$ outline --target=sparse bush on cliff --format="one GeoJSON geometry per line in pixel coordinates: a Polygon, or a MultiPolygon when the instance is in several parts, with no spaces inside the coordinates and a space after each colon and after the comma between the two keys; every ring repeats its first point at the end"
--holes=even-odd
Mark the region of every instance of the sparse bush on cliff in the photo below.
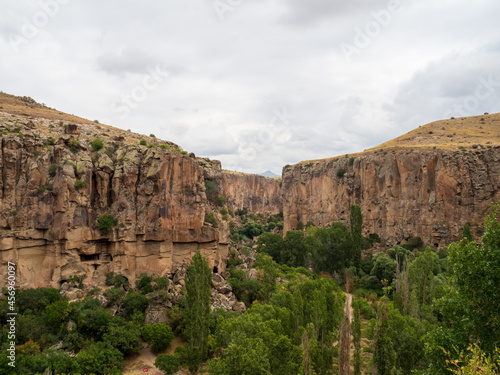
{"type": "Polygon", "coordinates": [[[224,206],[226,204],[227,200],[224,196],[220,196],[217,198],[217,202],[219,206],[224,206]]]}
{"type": "Polygon", "coordinates": [[[145,145],[143,146],[147,145],[147,143],[145,139],[141,139],[139,143],[141,145],[145,145]]]}
{"type": "Polygon", "coordinates": [[[217,222],[217,220],[213,213],[208,213],[210,214],[207,214],[205,218],[205,222],[215,225],[217,222]]]}
{"type": "Polygon", "coordinates": [[[338,169],[337,173],[337,177],[342,178],[346,172],[346,170],[342,168],[338,169]]]}
{"type": "Polygon", "coordinates": [[[103,234],[107,234],[111,232],[112,228],[118,224],[117,220],[116,219],[113,214],[105,214],[98,219],[98,226],[100,230],[103,234]]]}
{"type": "Polygon", "coordinates": [[[91,142],[91,146],[93,150],[97,152],[98,151],[103,148],[104,144],[104,143],[101,139],[97,138],[91,142]]]}
{"type": "Polygon", "coordinates": [[[52,138],[48,138],[47,143],[49,145],[55,145],[56,140],[55,139],[51,137],[52,138]]]}
{"type": "Polygon", "coordinates": [[[77,139],[73,139],[69,144],[71,152],[76,154],[78,152],[80,145],[78,140],[77,139]]]}
{"type": "Polygon", "coordinates": [[[57,172],[58,166],[57,164],[52,164],[49,168],[49,174],[52,178],[53,177],[55,176],[57,172]]]}
{"type": "Polygon", "coordinates": [[[351,167],[354,163],[355,158],[354,157],[350,157],[349,161],[349,165],[351,165],[351,167]]]}
{"type": "Polygon", "coordinates": [[[86,188],[86,184],[85,182],[81,180],[77,180],[74,185],[75,189],[79,190],[80,189],[86,188]]]}

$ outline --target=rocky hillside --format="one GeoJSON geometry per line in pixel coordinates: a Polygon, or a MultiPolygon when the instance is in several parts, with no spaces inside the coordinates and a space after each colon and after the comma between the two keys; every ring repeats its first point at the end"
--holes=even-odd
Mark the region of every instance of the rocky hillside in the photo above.
{"type": "Polygon", "coordinates": [[[375,233],[393,243],[403,243],[412,236],[420,236],[427,244],[444,245],[459,238],[465,223],[470,223],[474,235],[481,234],[479,230],[490,202],[500,200],[500,114],[486,115],[480,116],[439,121],[422,126],[407,134],[362,153],[328,159],[303,162],[283,168],[284,230],[294,229],[299,222],[325,226],[335,221],[349,222],[350,204],[360,204],[363,214],[365,235],[375,233]]]}
{"type": "Polygon", "coordinates": [[[214,269],[224,269],[229,243],[229,222],[220,212],[220,207],[206,197],[206,180],[214,180],[217,185],[217,194],[226,196],[228,210],[246,207],[257,213],[275,213],[281,210],[280,187],[278,181],[258,176],[238,174],[222,171],[219,162],[198,158],[172,143],[67,115],[39,104],[29,98],[0,94],[0,174],[0,261],[2,265],[0,275],[4,280],[7,260],[18,264],[17,284],[22,287],[59,286],[72,276],[86,274],[85,283],[89,285],[103,284],[106,273],[111,271],[127,276],[132,283],[141,272],[153,272],[157,275],[169,274],[181,264],[188,262],[196,250],[200,250],[214,269]],[[215,220],[207,220],[212,214],[215,220]]]}

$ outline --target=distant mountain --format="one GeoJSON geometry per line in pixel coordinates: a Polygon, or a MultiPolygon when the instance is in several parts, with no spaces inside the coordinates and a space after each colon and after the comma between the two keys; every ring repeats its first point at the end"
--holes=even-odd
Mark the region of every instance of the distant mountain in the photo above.
{"type": "Polygon", "coordinates": [[[268,170],[266,172],[260,173],[258,175],[266,177],[274,178],[276,177],[280,177],[280,176],[268,170]]]}

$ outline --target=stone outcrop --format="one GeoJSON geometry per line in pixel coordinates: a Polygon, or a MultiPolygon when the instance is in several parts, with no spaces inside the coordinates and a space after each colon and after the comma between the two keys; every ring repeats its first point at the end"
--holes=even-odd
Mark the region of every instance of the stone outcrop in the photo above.
{"type": "Polygon", "coordinates": [[[205,172],[205,179],[215,181],[218,189],[217,195],[224,196],[227,200],[227,207],[229,211],[235,212],[239,209],[247,208],[250,212],[274,215],[282,211],[281,185],[279,179],[265,177],[251,174],[222,170],[220,162],[207,159],[199,159],[199,163],[202,165],[205,172]]]}
{"type": "Polygon", "coordinates": [[[337,220],[349,224],[351,203],[361,205],[365,235],[376,233],[381,237],[389,240],[389,244],[403,242],[413,236],[420,236],[425,243],[442,246],[460,238],[464,224],[469,222],[474,235],[479,234],[490,203],[500,200],[500,146],[465,150],[383,150],[361,154],[352,160],[347,157],[302,163],[283,168],[283,193],[284,231],[295,229],[299,221],[306,225],[307,221],[319,226],[326,226],[337,220]]]}
{"type": "MultiPolygon", "coordinates": [[[[159,276],[168,275],[178,264],[187,264],[198,249],[208,260],[211,268],[225,269],[229,240],[229,221],[223,219],[218,207],[209,202],[205,193],[206,161],[177,150],[169,143],[158,144],[155,138],[149,138],[151,144],[139,146],[139,141],[126,132],[102,125],[82,124],[70,129],[62,126],[62,122],[39,119],[28,121],[22,117],[0,113],[0,260],[1,266],[0,277],[5,280],[6,262],[11,261],[17,264],[17,285],[21,287],[58,287],[73,275],[86,275],[84,283],[88,285],[103,285],[107,271],[124,275],[132,284],[142,272],[154,273],[159,276]],[[107,233],[99,228],[98,219],[107,214],[115,216],[116,225],[107,233]],[[90,143],[97,138],[104,139],[104,148],[95,151],[90,143]],[[219,219],[213,225],[204,221],[208,213],[212,213],[219,219]]],[[[276,181],[257,176],[245,175],[234,189],[228,186],[234,179],[221,171],[219,163],[216,179],[231,208],[241,205],[263,212],[279,210],[280,190],[276,181]]]]}

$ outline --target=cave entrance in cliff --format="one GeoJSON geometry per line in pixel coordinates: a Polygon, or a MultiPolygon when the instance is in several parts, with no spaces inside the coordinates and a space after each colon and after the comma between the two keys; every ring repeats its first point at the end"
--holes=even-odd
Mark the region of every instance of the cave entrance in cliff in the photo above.
{"type": "Polygon", "coordinates": [[[59,284],[60,286],[61,288],[63,284],[67,282],[67,280],[60,280],[59,284]]]}
{"type": "Polygon", "coordinates": [[[99,260],[100,256],[99,254],[80,254],[80,261],[82,262],[86,262],[99,260]]]}
{"type": "Polygon", "coordinates": [[[218,268],[219,267],[215,266],[213,268],[213,273],[218,273],[218,268]]]}

